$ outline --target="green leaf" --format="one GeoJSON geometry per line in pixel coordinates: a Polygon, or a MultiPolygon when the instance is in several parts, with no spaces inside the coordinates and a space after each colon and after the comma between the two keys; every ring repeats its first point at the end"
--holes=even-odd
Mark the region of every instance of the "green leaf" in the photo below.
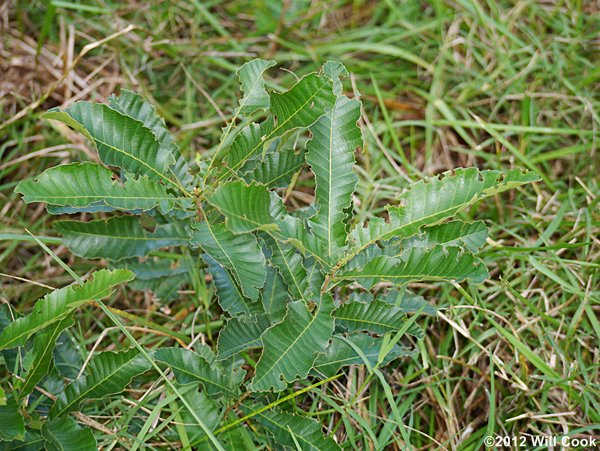
{"type": "Polygon", "coordinates": [[[270,96],[271,106],[270,111],[277,121],[266,139],[270,139],[275,136],[281,136],[291,130],[310,126],[333,105],[335,98],[332,92],[332,83],[330,77],[314,74],[308,74],[299,81],[288,91],[281,93],[272,92],[270,96]]]}
{"type": "Polygon", "coordinates": [[[258,230],[267,231],[277,230],[278,226],[275,224],[275,220],[272,215],[272,202],[278,202],[279,198],[272,198],[270,193],[266,186],[253,184],[248,185],[243,181],[233,181],[221,185],[211,196],[207,198],[208,202],[218,208],[220,212],[224,214],[226,218],[226,222],[230,230],[237,234],[258,230]]]}
{"type": "Polygon", "coordinates": [[[242,291],[228,270],[215,260],[209,254],[205,254],[201,257],[208,267],[208,271],[213,279],[213,284],[216,289],[216,293],[220,307],[231,315],[255,313],[260,313],[262,309],[260,304],[247,298],[242,291]]]}
{"type": "Polygon", "coordinates": [[[415,247],[431,248],[438,245],[447,246],[464,246],[472,252],[476,252],[484,245],[488,235],[488,230],[483,221],[479,221],[468,223],[460,221],[453,221],[424,228],[417,234],[409,238],[400,241],[398,245],[400,251],[415,247]]]}
{"type": "Polygon", "coordinates": [[[309,281],[309,289],[315,296],[322,291],[322,286],[323,288],[325,278],[323,273],[320,268],[320,266],[315,260],[311,258],[306,258],[305,262],[307,270],[307,274],[309,281]]]}
{"type": "Polygon", "coordinates": [[[400,284],[417,281],[461,281],[469,278],[475,282],[481,282],[487,278],[488,274],[483,262],[470,253],[459,248],[444,248],[440,246],[431,249],[417,248],[410,248],[402,258],[380,255],[370,259],[364,259],[367,263],[359,267],[342,270],[333,280],[347,280],[352,279],[357,281],[364,287],[368,289],[381,280],[387,280],[396,284],[400,284]]]}
{"type": "Polygon", "coordinates": [[[265,155],[263,159],[256,159],[253,163],[242,176],[247,183],[256,182],[267,186],[271,188],[277,188],[284,187],[288,185],[293,175],[300,170],[304,162],[305,157],[303,151],[296,152],[292,149],[283,149],[282,151],[270,152],[265,155]]]}
{"type": "Polygon", "coordinates": [[[146,259],[142,262],[137,259],[125,259],[113,263],[110,267],[130,269],[135,275],[135,279],[127,285],[129,288],[141,291],[149,290],[153,292],[155,298],[163,302],[167,302],[179,298],[178,290],[187,282],[190,280],[189,273],[189,269],[184,265],[175,266],[173,260],[167,259],[146,259]]]}
{"type": "Polygon", "coordinates": [[[87,258],[106,258],[110,260],[117,260],[137,256],[144,256],[153,250],[171,246],[188,245],[189,236],[183,225],[174,223],[157,225],[154,232],[149,232],[142,227],[139,219],[131,216],[113,217],[106,221],[100,220],[86,222],[70,221],[54,222],[55,229],[63,235],[63,243],[76,255],[87,258]]]}
{"type": "Polygon", "coordinates": [[[15,440],[8,442],[4,442],[0,441],[0,451],[38,451],[43,448],[44,440],[39,432],[31,429],[26,429],[24,439],[20,440],[15,440]]]}
{"type": "Polygon", "coordinates": [[[27,371],[25,379],[19,391],[19,399],[31,393],[39,382],[45,377],[49,370],[52,361],[54,348],[58,337],[64,330],[73,325],[74,321],[72,316],[68,316],[62,320],[53,324],[36,334],[33,341],[33,349],[26,355],[27,371]]]}
{"type": "Polygon", "coordinates": [[[224,374],[221,368],[213,363],[209,363],[206,359],[199,354],[189,349],[177,348],[161,348],[156,351],[155,356],[156,360],[164,363],[172,369],[179,384],[201,383],[208,393],[217,395],[222,394],[234,398],[239,395],[239,388],[244,376],[243,372],[239,372],[233,377],[224,374]]]}
{"type": "Polygon", "coordinates": [[[311,291],[309,285],[309,281],[302,257],[292,246],[269,237],[265,237],[264,240],[272,254],[271,259],[271,263],[277,268],[289,290],[290,293],[294,299],[299,299],[308,302],[311,296],[311,291]]]}
{"type": "Polygon", "coordinates": [[[79,101],[70,106],[64,111],[51,111],[45,116],[51,119],[60,120],[72,126],[74,121],[80,125],[77,130],[83,128],[87,131],[86,136],[91,139],[96,145],[100,159],[106,165],[119,167],[127,172],[139,175],[145,175],[154,180],[159,180],[172,187],[182,189],[179,183],[175,181],[170,168],[175,164],[175,158],[168,150],[163,148],[152,131],[144,126],[141,122],[127,115],[121,113],[104,104],[79,101]]]}
{"type": "Polygon", "coordinates": [[[475,168],[460,168],[436,177],[427,178],[414,184],[397,199],[400,206],[388,206],[389,223],[377,218],[370,221],[368,227],[357,226],[350,235],[352,251],[337,266],[342,266],[367,247],[378,241],[384,241],[396,236],[408,237],[417,233],[422,226],[431,226],[441,222],[482,199],[519,186],[539,180],[536,174],[519,170],[499,171],[492,170],[480,171],[475,168]]]}
{"type": "Polygon", "coordinates": [[[226,166],[219,177],[218,181],[229,175],[234,174],[244,167],[247,160],[261,153],[266,142],[266,137],[272,127],[272,119],[269,118],[261,124],[251,123],[242,128],[235,136],[229,148],[225,157],[226,166]]]}
{"type": "Polygon", "coordinates": [[[333,331],[334,324],[331,314],[334,307],[333,300],[330,294],[326,293],[320,298],[312,313],[306,303],[299,301],[288,303],[287,313],[283,321],[267,329],[262,336],[263,352],[256,366],[256,373],[250,388],[253,391],[265,391],[273,388],[277,391],[283,390],[288,383],[307,376],[319,352],[324,352],[333,331]]]}
{"type": "Polygon", "coordinates": [[[331,90],[331,80],[327,77],[312,73],[304,77],[289,90],[283,93],[270,93],[270,99],[272,116],[259,125],[253,123],[243,128],[236,136],[226,157],[228,172],[219,177],[219,181],[225,176],[238,171],[248,159],[260,153],[265,143],[294,129],[308,127],[314,123],[325,111],[333,105],[334,96],[331,90]]]}
{"type": "Polygon", "coordinates": [[[192,244],[201,246],[206,253],[223,267],[230,271],[236,282],[241,288],[244,295],[254,301],[258,300],[260,289],[264,284],[266,276],[266,262],[255,236],[250,234],[238,235],[233,234],[224,224],[211,224],[206,220],[201,223],[197,223],[192,233],[192,244]]]}
{"type": "Polygon", "coordinates": [[[94,143],[94,138],[83,125],[66,112],[62,111],[58,107],[54,107],[43,113],[42,117],[46,119],[62,122],[85,136],[90,142],[94,143]]]}
{"type": "Polygon", "coordinates": [[[407,290],[403,286],[398,289],[389,290],[385,295],[378,297],[378,299],[396,306],[407,313],[413,313],[420,312],[420,313],[432,316],[437,316],[438,309],[433,305],[427,302],[424,297],[411,292],[407,290]]]}
{"type": "Polygon", "coordinates": [[[296,441],[303,451],[311,450],[318,451],[340,450],[340,448],[331,437],[324,437],[321,424],[315,420],[303,416],[277,411],[265,411],[256,415],[259,422],[272,433],[276,442],[287,447],[296,448],[296,441]]]}
{"type": "Polygon", "coordinates": [[[255,59],[247,62],[239,68],[237,72],[244,95],[240,102],[239,113],[245,114],[249,114],[259,109],[268,109],[270,105],[270,99],[268,94],[265,90],[264,85],[263,74],[267,69],[276,65],[276,62],[272,60],[255,59]]]}
{"type": "MultiPolygon", "coordinates": [[[[377,364],[383,341],[383,337],[375,337],[365,334],[354,334],[343,339],[339,336],[334,335],[331,342],[327,348],[325,353],[319,354],[314,364],[314,370],[325,377],[333,377],[343,366],[364,364],[364,360],[348,342],[349,340],[356,345],[361,350],[373,367],[377,364]]],[[[387,356],[383,363],[384,365],[401,356],[408,356],[414,354],[415,350],[401,346],[395,345],[391,352],[387,356]]]]}
{"type": "Polygon", "coordinates": [[[271,324],[265,315],[245,315],[229,319],[219,333],[218,344],[218,357],[220,360],[225,359],[245,350],[262,346],[261,335],[271,324]]]}
{"type": "Polygon", "coordinates": [[[362,135],[357,123],[360,116],[360,102],[356,99],[349,99],[343,95],[336,99],[335,105],[314,124],[310,128],[313,138],[308,144],[306,158],[315,176],[316,182],[315,196],[319,211],[311,218],[310,224],[315,234],[325,242],[326,258],[331,259],[337,256],[346,245],[347,231],[347,226],[344,222],[346,215],[345,210],[351,206],[351,198],[358,180],[353,168],[355,160],[354,153],[357,148],[362,145],[362,135]]]}
{"type": "MultiPolygon", "coordinates": [[[[80,347],[77,340],[78,337],[74,337],[70,334],[61,334],[56,343],[53,354],[54,362],[54,367],[61,376],[72,380],[78,377],[79,371],[84,362],[85,355],[82,355],[80,347]]],[[[64,391],[64,387],[60,387],[60,391],[64,391]]]]}
{"type": "Polygon", "coordinates": [[[150,257],[142,259],[135,258],[119,260],[115,262],[111,262],[111,267],[122,269],[127,269],[133,272],[135,276],[135,280],[146,281],[187,273],[189,270],[186,264],[178,262],[176,259],[172,259],[159,257],[150,257]]]}
{"type": "Polygon", "coordinates": [[[267,231],[269,235],[278,240],[291,243],[303,253],[323,262],[323,247],[320,242],[310,231],[305,221],[287,214],[281,198],[275,192],[270,192],[266,186],[253,184],[249,185],[242,181],[235,181],[222,185],[208,200],[213,205],[225,216],[229,228],[235,233],[243,233],[258,230],[267,231]]]}
{"type": "Polygon", "coordinates": [[[184,425],[189,438],[190,442],[194,443],[206,437],[206,433],[198,424],[196,418],[201,418],[205,425],[211,432],[216,429],[221,419],[221,413],[215,401],[207,395],[205,391],[199,391],[195,388],[185,393],[186,398],[195,411],[195,415],[185,406],[181,406],[181,419],[184,425]]]}
{"type": "Polygon", "coordinates": [[[323,66],[323,73],[329,76],[333,81],[333,93],[337,96],[341,96],[343,87],[340,77],[349,77],[349,74],[345,67],[342,63],[335,61],[327,61],[323,66]]]}
{"type": "MultiPolygon", "coordinates": [[[[337,325],[341,325],[350,332],[367,331],[380,334],[396,331],[401,328],[407,320],[405,312],[400,308],[382,301],[376,300],[370,303],[350,302],[343,304],[334,311],[333,314],[337,325]]],[[[418,338],[423,338],[424,334],[422,329],[414,323],[406,332],[418,338]]]]}
{"type": "Polygon", "coordinates": [[[113,173],[109,169],[97,164],[86,162],[57,166],[47,170],[34,179],[25,180],[17,185],[15,191],[23,194],[26,203],[37,202],[45,202],[54,206],[69,207],[69,213],[98,210],[103,211],[115,209],[131,211],[135,210],[146,211],[156,207],[160,208],[161,212],[166,213],[175,208],[182,208],[179,203],[184,202],[184,209],[192,206],[191,202],[185,198],[177,198],[167,192],[166,187],[144,176],[136,178],[129,176],[123,184],[113,179],[113,173]]]}
{"type": "Polygon", "coordinates": [[[266,186],[253,184],[249,185],[242,181],[234,181],[222,185],[208,200],[213,205],[226,217],[226,221],[230,229],[235,233],[244,233],[257,230],[267,231],[269,235],[278,240],[291,243],[303,253],[326,263],[321,256],[323,252],[323,247],[318,239],[311,233],[305,220],[288,214],[281,198],[274,192],[270,191],[266,186]]]}
{"type": "MultiPolygon", "coordinates": [[[[4,363],[7,369],[13,371],[19,367],[21,363],[22,354],[20,349],[5,349],[0,351],[0,357],[4,357],[4,363]]],[[[11,305],[7,303],[2,303],[0,306],[0,334],[12,323],[19,317],[18,313],[12,309],[11,305]]],[[[0,396],[0,405],[4,404],[5,400],[4,396],[0,396]]]]}
{"type": "Polygon", "coordinates": [[[268,269],[266,282],[262,294],[262,302],[264,311],[271,322],[276,323],[281,321],[285,315],[287,303],[289,302],[290,298],[287,286],[280,274],[276,269],[269,267],[268,269]]]}
{"type": "Polygon", "coordinates": [[[134,377],[147,371],[151,367],[151,363],[135,347],[122,352],[103,352],[96,355],[91,359],[83,376],[75,380],[68,385],[63,393],[59,395],[49,413],[50,418],[59,417],[78,409],[81,402],[90,399],[97,399],[122,392],[134,377]]]}
{"type": "Polygon", "coordinates": [[[135,279],[128,285],[132,290],[144,291],[148,290],[152,292],[154,299],[158,300],[162,304],[178,299],[180,295],[179,295],[178,291],[182,289],[185,284],[190,281],[188,273],[176,273],[172,275],[164,275],[164,276],[149,280],[141,280],[135,279]]]}
{"type": "Polygon", "coordinates": [[[0,405],[0,441],[11,441],[17,439],[22,441],[25,437],[25,427],[24,420],[19,410],[19,406],[14,398],[9,398],[5,405],[0,405]]]}
{"type": "Polygon", "coordinates": [[[82,305],[108,297],[112,294],[116,286],[132,279],[133,275],[130,271],[124,270],[109,271],[104,269],[94,273],[93,278],[88,280],[82,285],[73,285],[53,291],[37,302],[29,315],[17,319],[3,330],[0,336],[0,350],[24,345],[29,337],[36,332],[64,319],[75,309],[82,305]]]}
{"type": "Polygon", "coordinates": [[[92,431],[88,428],[79,427],[75,420],[67,416],[44,422],[42,429],[42,435],[45,440],[45,449],[48,451],[93,451],[97,450],[97,444],[92,431]]]}
{"type": "MultiPolygon", "coordinates": [[[[291,244],[301,252],[305,256],[313,258],[319,262],[324,267],[330,267],[329,263],[326,257],[326,252],[322,243],[323,242],[313,235],[307,222],[304,218],[300,218],[289,215],[279,214],[276,222],[279,228],[277,235],[278,239],[291,244]]],[[[282,205],[281,202],[271,204],[276,206],[282,205]]],[[[272,196],[277,196],[274,192],[272,196]]]]}
{"type": "MultiPolygon", "coordinates": [[[[243,424],[236,427],[232,427],[220,433],[219,435],[226,450],[231,451],[252,451],[256,449],[256,446],[253,440],[254,433],[243,424]]],[[[236,412],[231,412],[226,422],[229,423],[237,420],[236,412]]]]}
{"type": "Polygon", "coordinates": [[[158,115],[154,106],[145,100],[139,95],[129,90],[121,89],[119,97],[111,96],[108,100],[111,107],[121,113],[129,116],[143,123],[144,126],[152,131],[161,146],[161,151],[167,150],[175,159],[175,164],[169,169],[174,176],[183,187],[187,190],[193,190],[193,179],[187,161],[183,157],[171,134],[167,128],[163,119],[158,115]]]}

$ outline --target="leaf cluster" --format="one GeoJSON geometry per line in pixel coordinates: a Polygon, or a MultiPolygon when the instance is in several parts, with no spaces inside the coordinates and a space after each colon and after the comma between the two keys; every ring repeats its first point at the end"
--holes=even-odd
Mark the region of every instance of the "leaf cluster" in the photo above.
{"type": "MultiPolygon", "coordinates": [[[[60,121],[83,134],[96,148],[99,161],[56,166],[16,186],[26,202],[45,202],[50,215],[90,213],[98,220],[54,222],[64,244],[78,257],[106,259],[112,269],[98,271],[86,283],[54,291],[39,301],[29,315],[5,323],[0,335],[0,351],[21,348],[31,355],[20,386],[0,410],[0,417],[10,411],[18,417],[19,404],[50,371],[56,339],[74,322],[74,310],[109,296],[117,285],[127,282],[134,289],[151,289],[164,303],[175,300],[180,287],[191,282],[197,272],[209,274],[225,321],[215,349],[161,348],[145,356],[136,349],[96,354],[89,363],[83,376],[69,383],[50,407],[42,431],[25,430],[22,420],[0,439],[43,440],[47,443],[62,442],[79,427],[68,414],[79,410],[82,401],[121,392],[134,378],[158,364],[172,371],[178,386],[195,386],[190,395],[210,420],[205,426],[214,432],[233,404],[253,416],[281,445],[315,449],[338,449],[333,439],[322,436],[318,423],[311,419],[263,407],[268,392],[280,392],[298,380],[333,378],[344,366],[365,363],[372,369],[411,353],[406,335],[421,339],[424,333],[408,313],[436,311],[405,287],[412,282],[482,282],[489,273],[476,253],[488,236],[484,223],[458,220],[457,213],[482,199],[537,180],[537,175],[518,170],[498,171],[462,169],[417,181],[385,208],[387,216],[364,223],[354,215],[353,198],[358,179],[354,169],[356,152],[363,146],[360,99],[344,94],[342,79],[348,75],[341,63],[327,62],[319,72],[307,75],[285,92],[267,91],[263,75],[276,62],[257,59],[244,64],[238,71],[243,96],[217,147],[192,164],[185,160],[165,124],[152,105],[133,92],[123,91],[105,104],[80,101],[63,110],[50,110],[44,117],[60,121]],[[313,204],[292,210],[287,199],[300,173],[310,167],[315,183],[313,204]],[[181,257],[158,258],[157,250],[170,247],[181,257]],[[250,401],[238,404],[241,393],[250,393],[250,401]]],[[[249,439],[240,426],[225,441],[230,444],[249,439]]],[[[209,438],[203,428],[192,434],[197,444],[209,438]]],[[[180,415],[194,418],[194,413],[184,407],[180,415]]]]}

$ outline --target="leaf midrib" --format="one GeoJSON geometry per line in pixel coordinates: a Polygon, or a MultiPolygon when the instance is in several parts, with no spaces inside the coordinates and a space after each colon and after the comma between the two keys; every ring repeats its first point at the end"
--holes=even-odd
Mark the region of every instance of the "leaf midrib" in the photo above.
{"type": "Polygon", "coordinates": [[[88,198],[99,199],[120,199],[129,200],[133,199],[154,200],[184,200],[189,199],[186,197],[174,197],[176,196],[160,197],[153,196],[151,197],[129,196],[103,195],[74,195],[70,196],[64,195],[53,195],[45,196],[41,195],[37,196],[33,195],[29,195],[26,197],[32,198],[36,198],[48,203],[52,203],[45,199],[84,199],[88,198]]]}
{"type": "Polygon", "coordinates": [[[327,217],[328,225],[327,223],[328,251],[328,257],[332,257],[332,243],[333,239],[332,224],[332,181],[333,177],[332,170],[333,148],[333,119],[334,117],[335,103],[334,106],[331,110],[330,115],[331,115],[329,123],[329,139],[329,161],[328,184],[328,194],[327,217]]]}
{"type": "Polygon", "coordinates": [[[375,278],[392,279],[396,279],[415,278],[415,280],[425,278],[428,280],[453,280],[465,278],[469,276],[456,276],[452,277],[436,276],[425,274],[394,275],[382,274],[357,274],[347,273],[339,276],[334,276],[331,280],[343,280],[355,278],[375,278]]]}

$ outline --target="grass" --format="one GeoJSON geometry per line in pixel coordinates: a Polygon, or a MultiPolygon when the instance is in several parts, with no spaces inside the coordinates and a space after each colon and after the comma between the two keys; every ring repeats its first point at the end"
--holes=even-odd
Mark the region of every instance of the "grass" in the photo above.
{"type": "MultiPolygon", "coordinates": [[[[214,151],[223,126],[237,103],[236,67],[251,57],[275,58],[283,67],[302,75],[329,59],[341,60],[353,75],[352,84],[360,87],[365,114],[363,121],[365,143],[357,169],[360,179],[355,205],[362,218],[382,213],[382,206],[414,179],[461,166],[488,168],[528,167],[541,174],[543,182],[474,207],[493,229],[482,253],[492,277],[481,285],[444,286],[417,284],[413,287],[442,309],[440,317],[422,317],[428,332],[416,355],[370,373],[367,368],[350,368],[342,377],[304,391],[298,385],[281,403],[310,413],[348,449],[404,449],[406,441],[421,449],[482,449],[485,435],[600,435],[599,273],[600,230],[598,161],[599,117],[597,39],[600,15],[593,2],[569,1],[560,2],[460,0],[453,1],[309,2],[119,2],[99,1],[5,2],[0,7],[1,34],[0,145],[0,299],[23,311],[48,290],[39,284],[59,287],[72,282],[71,276],[25,233],[25,227],[45,242],[77,275],[87,274],[97,263],[74,258],[54,237],[50,218],[40,205],[26,206],[12,191],[17,182],[59,163],[94,158],[86,143],[67,129],[55,128],[39,118],[41,111],[82,98],[101,100],[122,87],[132,88],[153,100],[176,134],[182,150],[192,161],[197,154],[214,151]],[[93,46],[77,62],[77,56],[89,43],[93,46]],[[134,30],[114,36],[132,24],[134,30]]],[[[188,439],[172,406],[177,394],[161,379],[144,381],[125,395],[85,405],[86,418],[94,421],[103,447],[110,449],[126,442],[134,447],[174,448],[188,439]]],[[[220,325],[211,304],[212,291],[201,276],[168,307],[156,306],[149,295],[122,291],[109,305],[123,312],[119,320],[138,344],[152,348],[177,339],[214,341],[220,325]]],[[[63,343],[58,364],[78,369],[95,345],[107,350],[128,344],[121,330],[114,325],[115,311],[85,309],[63,343]]],[[[312,194],[312,180],[300,178],[288,201],[301,204],[312,194]]],[[[289,71],[274,70],[269,85],[277,90],[293,80],[289,71]]],[[[257,446],[270,447],[269,437],[255,437],[257,446]]]]}

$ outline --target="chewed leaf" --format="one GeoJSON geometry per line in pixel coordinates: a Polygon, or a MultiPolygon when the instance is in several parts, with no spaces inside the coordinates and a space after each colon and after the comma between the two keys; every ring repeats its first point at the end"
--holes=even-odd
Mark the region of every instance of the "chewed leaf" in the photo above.
{"type": "Polygon", "coordinates": [[[243,128],[236,136],[226,157],[227,171],[218,178],[219,181],[230,175],[237,173],[248,159],[255,156],[259,153],[266,142],[281,136],[294,129],[308,127],[312,124],[332,106],[335,98],[332,92],[332,81],[326,76],[312,73],[304,77],[289,90],[283,93],[270,93],[271,111],[272,115],[260,124],[251,124],[243,128]]]}
{"type": "Polygon", "coordinates": [[[128,90],[122,89],[118,97],[112,96],[109,99],[109,104],[112,108],[141,122],[149,129],[153,132],[161,147],[161,152],[168,151],[175,159],[175,164],[169,169],[177,180],[184,188],[189,190],[193,188],[193,180],[188,163],[182,155],[173,137],[167,128],[163,119],[158,115],[154,106],[145,100],[140,95],[128,90]]]}
{"type": "Polygon", "coordinates": [[[342,83],[340,78],[349,76],[348,72],[344,65],[339,62],[335,61],[327,61],[323,66],[323,73],[329,76],[333,81],[333,90],[334,94],[338,96],[342,94],[342,83]]]}
{"type": "Polygon", "coordinates": [[[93,273],[93,278],[87,281],[82,285],[73,285],[56,290],[47,295],[36,303],[32,311],[29,315],[19,318],[2,330],[0,337],[0,349],[7,349],[23,345],[32,334],[66,318],[75,308],[90,302],[103,299],[111,294],[117,285],[132,280],[133,274],[127,270],[101,270],[93,273]]]}
{"type": "Polygon", "coordinates": [[[183,226],[175,223],[157,225],[152,233],[143,228],[138,218],[130,216],[114,217],[106,221],[100,220],[87,222],[69,221],[54,222],[54,226],[63,236],[63,243],[76,255],[87,258],[106,258],[110,260],[118,260],[131,257],[147,255],[150,251],[170,246],[185,245],[189,242],[189,235],[183,226]]]}
{"type": "Polygon", "coordinates": [[[271,324],[266,315],[246,315],[233,318],[228,321],[219,334],[218,345],[219,354],[218,355],[219,359],[225,359],[245,350],[262,346],[261,335],[271,324]]]}
{"type": "Polygon", "coordinates": [[[208,271],[212,277],[219,303],[222,309],[233,316],[240,314],[258,313],[262,313],[262,308],[261,304],[248,298],[244,293],[229,270],[206,253],[201,257],[208,267],[208,271]]]}
{"type": "Polygon", "coordinates": [[[248,234],[236,235],[227,229],[224,224],[210,224],[208,220],[197,224],[192,232],[192,243],[201,247],[209,256],[223,267],[230,271],[245,296],[254,301],[258,300],[260,288],[264,285],[266,277],[266,261],[255,236],[248,234]]]}
{"type": "Polygon", "coordinates": [[[345,210],[350,207],[352,194],[359,179],[354,172],[353,167],[355,161],[354,153],[357,148],[362,145],[362,135],[357,123],[360,116],[360,102],[356,99],[349,99],[344,96],[339,96],[332,109],[326,112],[310,129],[313,135],[312,140],[308,143],[307,161],[315,175],[316,181],[316,188],[315,192],[318,211],[311,219],[310,223],[315,234],[323,240],[325,244],[324,248],[328,259],[337,257],[346,244],[347,227],[344,221],[346,215],[345,210]]]}
{"type": "Polygon", "coordinates": [[[293,298],[302,300],[308,303],[312,294],[309,285],[309,281],[302,257],[299,253],[295,251],[294,247],[289,244],[267,237],[265,243],[272,254],[271,259],[272,264],[277,268],[289,290],[293,298]]]}
{"type": "Polygon", "coordinates": [[[278,391],[284,390],[288,383],[300,378],[305,378],[312,367],[318,353],[324,351],[333,332],[334,322],[331,316],[334,307],[333,300],[329,294],[323,294],[312,313],[304,302],[300,301],[291,302],[288,306],[287,314],[282,321],[266,330],[262,336],[263,353],[256,366],[256,373],[249,388],[253,391],[264,391],[272,388],[278,391]]]}
{"type": "Polygon", "coordinates": [[[85,130],[85,135],[95,143],[101,160],[104,164],[119,167],[128,172],[139,175],[145,175],[154,180],[161,181],[172,188],[181,189],[181,185],[176,180],[170,169],[175,163],[175,158],[169,151],[161,146],[153,132],[139,121],[104,104],[80,101],[75,103],[63,111],[55,110],[49,112],[44,116],[50,119],[60,120],[72,126],[78,124],[75,128],[79,131],[85,130]]]}
{"type": "Polygon", "coordinates": [[[290,299],[290,295],[288,289],[284,280],[278,271],[271,267],[268,268],[267,277],[262,294],[262,302],[264,311],[269,319],[273,323],[277,323],[285,316],[286,306],[290,299]]]}
{"type": "Polygon", "coordinates": [[[189,349],[177,348],[162,348],[156,351],[155,356],[157,360],[166,364],[172,369],[179,383],[184,384],[195,383],[199,383],[211,394],[224,394],[230,397],[236,397],[239,393],[239,386],[243,377],[243,372],[239,372],[236,377],[231,378],[226,375],[219,366],[208,362],[203,356],[189,349]]]}
{"type": "Polygon", "coordinates": [[[268,140],[275,136],[281,136],[285,133],[296,128],[310,126],[329,108],[331,108],[335,100],[332,90],[332,81],[328,77],[315,74],[309,74],[296,83],[290,90],[282,93],[277,93],[273,92],[270,94],[271,102],[271,112],[276,119],[273,129],[269,132],[268,140]]]}
{"type": "Polygon", "coordinates": [[[465,246],[470,252],[477,252],[484,245],[488,235],[488,230],[483,221],[479,221],[468,223],[461,221],[451,221],[430,227],[423,228],[421,232],[409,238],[399,241],[394,244],[397,248],[399,254],[413,247],[432,248],[436,246],[465,246]]]}
{"type": "Polygon", "coordinates": [[[306,222],[288,214],[281,198],[274,192],[269,191],[266,186],[253,184],[249,185],[242,181],[232,181],[224,184],[207,200],[213,205],[226,217],[226,222],[230,230],[237,234],[259,230],[265,231],[274,239],[286,245],[290,243],[304,254],[326,263],[326,257],[324,247],[321,242],[310,230],[306,222]]]}
{"type": "Polygon", "coordinates": [[[287,447],[295,448],[298,443],[302,450],[321,451],[339,451],[340,447],[336,443],[331,437],[324,437],[322,430],[321,425],[315,420],[301,416],[277,411],[268,410],[257,414],[258,421],[266,428],[272,432],[276,442],[287,447]]]}
{"type": "Polygon", "coordinates": [[[241,66],[237,71],[244,96],[240,101],[239,113],[249,114],[259,109],[268,109],[270,105],[270,101],[269,94],[265,91],[263,75],[267,69],[276,65],[276,62],[272,60],[254,59],[241,66]]]}
{"type": "MultiPolygon", "coordinates": [[[[319,355],[314,365],[314,369],[317,373],[326,377],[334,376],[343,366],[364,364],[363,355],[374,366],[378,361],[383,343],[383,337],[373,337],[367,334],[360,333],[343,337],[334,334],[331,342],[327,348],[325,353],[319,355]],[[351,342],[362,351],[363,356],[360,356],[349,342],[351,342]]],[[[396,358],[403,356],[408,356],[414,354],[416,350],[397,345],[395,345],[382,363],[386,364],[396,358]]]]}
{"type": "Polygon", "coordinates": [[[233,181],[221,185],[207,200],[216,207],[226,216],[229,229],[235,233],[241,233],[259,230],[265,231],[278,229],[275,219],[272,214],[271,202],[272,202],[271,194],[265,186],[253,184],[249,185],[242,181],[233,181]]]}
{"type": "Polygon", "coordinates": [[[0,428],[0,441],[8,441],[25,438],[25,426],[23,417],[19,411],[19,407],[14,398],[9,398],[4,405],[0,405],[0,424],[2,425],[0,428]]]}
{"type": "Polygon", "coordinates": [[[68,385],[63,393],[59,395],[49,413],[51,418],[56,418],[78,409],[81,402],[88,399],[97,399],[123,391],[132,378],[145,372],[150,368],[151,364],[146,357],[135,348],[120,352],[105,352],[95,355],[91,360],[83,376],[75,380],[68,385]]]}
{"type": "Polygon", "coordinates": [[[365,264],[360,267],[343,270],[333,279],[338,280],[345,280],[352,279],[356,280],[368,289],[381,280],[386,280],[396,284],[400,284],[418,281],[461,281],[469,278],[475,282],[480,282],[488,277],[488,273],[482,261],[469,252],[456,247],[450,248],[436,247],[430,250],[419,248],[411,248],[403,258],[380,255],[373,258],[367,258],[365,264]]]}
{"type": "Polygon", "coordinates": [[[93,451],[97,450],[97,443],[92,431],[88,428],[79,426],[73,418],[66,416],[50,420],[45,422],[42,428],[42,436],[44,440],[45,449],[49,451],[93,451]]]}
{"type": "MultiPolygon", "coordinates": [[[[408,320],[403,310],[393,305],[380,301],[374,301],[370,303],[352,302],[345,303],[334,311],[333,315],[336,320],[336,325],[341,325],[350,332],[367,331],[383,334],[385,333],[399,330],[404,324],[408,320]]],[[[407,332],[408,333],[418,338],[423,338],[424,334],[422,329],[415,324],[412,324],[407,332]]]]}
{"type": "Polygon", "coordinates": [[[300,170],[304,162],[304,152],[295,152],[291,150],[285,150],[287,151],[268,153],[262,160],[254,162],[254,165],[247,170],[242,176],[247,183],[256,182],[272,188],[286,187],[294,174],[300,170]]]}
{"type": "Polygon", "coordinates": [[[422,226],[433,226],[453,216],[461,210],[484,198],[540,179],[537,174],[518,170],[500,171],[492,170],[480,171],[476,168],[460,169],[445,173],[440,177],[428,178],[415,183],[399,197],[397,203],[401,206],[388,206],[389,222],[381,220],[372,220],[367,227],[356,226],[349,236],[353,248],[341,261],[340,267],[369,246],[378,241],[384,241],[396,237],[408,237],[417,233],[422,226]]]}
{"type": "Polygon", "coordinates": [[[134,210],[145,211],[158,207],[164,214],[175,208],[191,208],[191,202],[184,197],[176,197],[168,192],[165,186],[144,176],[137,177],[129,176],[123,184],[114,180],[112,171],[100,165],[88,162],[57,166],[49,169],[35,178],[23,181],[16,187],[15,191],[23,194],[25,202],[44,202],[53,206],[70,207],[68,212],[73,213],[90,210],[90,208],[107,207],[101,211],[120,210],[132,211],[134,210]]]}

